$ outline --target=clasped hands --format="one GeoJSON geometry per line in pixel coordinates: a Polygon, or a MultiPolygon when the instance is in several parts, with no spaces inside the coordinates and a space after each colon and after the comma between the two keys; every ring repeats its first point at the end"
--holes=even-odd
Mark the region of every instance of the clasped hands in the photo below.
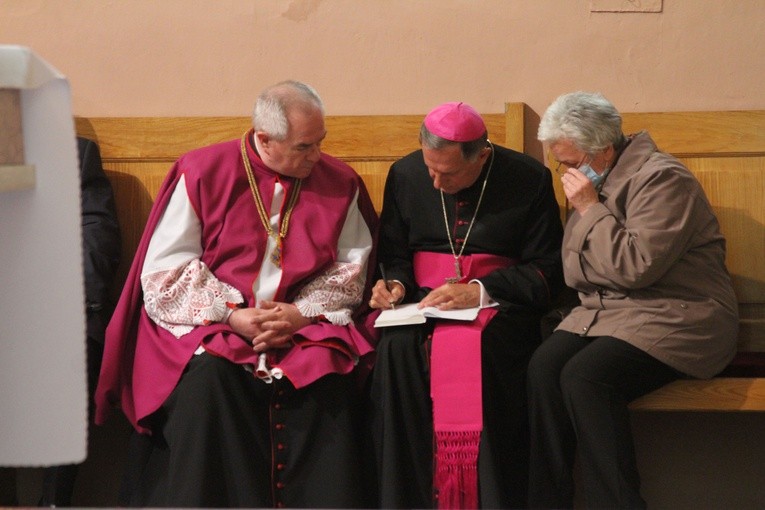
{"type": "Polygon", "coordinates": [[[252,345],[255,352],[263,352],[270,349],[290,347],[293,333],[311,323],[311,319],[302,315],[295,305],[287,303],[268,301],[261,301],[258,308],[242,308],[234,310],[229,317],[228,323],[233,331],[249,341],[252,345]]]}
{"type": "MultiPolygon", "coordinates": [[[[480,285],[476,283],[447,283],[430,291],[420,302],[418,308],[434,307],[444,310],[470,308],[480,306],[480,285]]],[[[376,309],[390,309],[404,298],[404,288],[400,283],[393,281],[386,282],[380,278],[373,287],[369,307],[376,309]]]]}

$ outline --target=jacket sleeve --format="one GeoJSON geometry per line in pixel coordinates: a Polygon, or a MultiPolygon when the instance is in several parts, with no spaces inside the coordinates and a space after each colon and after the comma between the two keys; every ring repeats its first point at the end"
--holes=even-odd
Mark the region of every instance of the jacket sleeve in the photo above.
{"type": "Polygon", "coordinates": [[[89,312],[97,312],[111,308],[111,296],[120,256],[121,245],[120,230],[112,187],[102,167],[102,162],[98,145],[93,141],[83,138],[78,138],[78,147],[80,166],[83,263],[87,308],[89,312]]]}
{"type": "Polygon", "coordinates": [[[580,289],[585,281],[593,286],[624,290],[648,287],[660,279],[682,257],[700,226],[696,224],[700,207],[706,207],[700,196],[700,189],[683,173],[668,168],[661,171],[646,172],[646,178],[635,180],[622,212],[609,210],[603,203],[593,206],[584,217],[578,217],[565,247],[566,266],[574,286],[580,289]]]}

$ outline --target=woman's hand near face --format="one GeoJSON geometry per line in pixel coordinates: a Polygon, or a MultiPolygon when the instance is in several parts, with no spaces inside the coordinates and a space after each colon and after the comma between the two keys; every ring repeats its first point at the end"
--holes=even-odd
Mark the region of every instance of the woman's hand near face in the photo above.
{"type": "Polygon", "coordinates": [[[591,181],[581,172],[574,168],[570,168],[561,176],[561,181],[563,185],[563,190],[571,206],[575,209],[582,215],[593,205],[599,202],[597,192],[591,181]]]}

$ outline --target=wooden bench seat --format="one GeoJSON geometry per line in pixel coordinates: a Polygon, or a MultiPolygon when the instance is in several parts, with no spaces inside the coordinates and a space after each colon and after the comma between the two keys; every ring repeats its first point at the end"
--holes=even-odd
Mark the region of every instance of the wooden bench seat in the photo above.
{"type": "Polygon", "coordinates": [[[658,411],[765,411],[765,377],[718,377],[708,380],[686,380],[676,381],[650,394],[633,401],[630,406],[632,410],[641,411],[651,410],[658,411]]]}
{"type": "MultiPolygon", "coordinates": [[[[715,209],[727,240],[727,261],[740,305],[741,323],[739,355],[726,373],[737,377],[718,377],[708,381],[678,381],[631,403],[631,409],[639,411],[765,411],[765,111],[624,113],[625,133],[647,129],[661,149],[676,155],[699,179],[715,209]]],[[[250,124],[249,117],[91,118],[77,117],[77,133],[99,142],[106,171],[114,186],[123,239],[122,261],[118,278],[121,287],[157,191],[168,169],[181,153],[209,144],[240,137],[250,124]]],[[[385,178],[391,163],[418,147],[417,137],[422,115],[397,116],[328,116],[327,121],[328,134],[322,149],[347,162],[363,177],[378,211],[381,207],[385,178]]],[[[524,103],[507,103],[505,112],[485,114],[491,140],[539,158],[543,153],[536,137],[538,118],[524,103]]],[[[554,180],[563,218],[567,203],[558,179],[554,180]]]]}

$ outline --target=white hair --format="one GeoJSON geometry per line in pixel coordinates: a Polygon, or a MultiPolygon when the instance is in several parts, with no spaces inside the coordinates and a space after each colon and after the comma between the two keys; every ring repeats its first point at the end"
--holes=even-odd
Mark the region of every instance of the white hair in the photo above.
{"type": "Polygon", "coordinates": [[[252,123],[255,130],[264,132],[276,140],[285,140],[288,134],[289,126],[287,115],[292,108],[302,108],[308,110],[318,109],[324,116],[324,107],[321,99],[315,89],[304,83],[293,80],[288,80],[276,84],[263,91],[256,100],[252,117],[252,123]]]}
{"type": "Polygon", "coordinates": [[[562,140],[570,140],[580,149],[586,153],[590,154],[611,146],[620,147],[624,138],[622,130],[622,119],[615,107],[600,93],[574,92],[559,96],[548,108],[541,119],[538,131],[538,139],[543,142],[552,143],[562,140]]]}

